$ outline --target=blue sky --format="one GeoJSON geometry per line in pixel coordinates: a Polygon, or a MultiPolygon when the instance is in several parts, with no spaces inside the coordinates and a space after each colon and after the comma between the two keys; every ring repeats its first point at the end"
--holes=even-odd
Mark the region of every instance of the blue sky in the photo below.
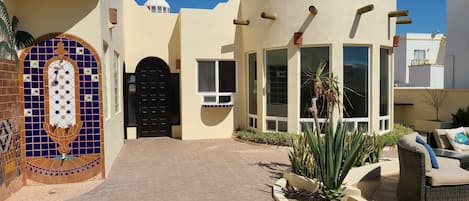
{"type": "MultiPolygon", "coordinates": [[[[446,33],[446,0],[398,0],[398,9],[409,9],[409,17],[413,18],[413,23],[409,25],[397,25],[397,34],[401,34],[410,32],[415,33],[431,33],[436,31],[440,31],[442,33],[446,33]]],[[[194,8],[212,8],[216,6],[219,2],[225,2],[228,0],[166,0],[171,6],[171,12],[177,13],[181,7],[194,8]]],[[[147,0],[135,0],[138,4],[142,4],[147,0]]]]}

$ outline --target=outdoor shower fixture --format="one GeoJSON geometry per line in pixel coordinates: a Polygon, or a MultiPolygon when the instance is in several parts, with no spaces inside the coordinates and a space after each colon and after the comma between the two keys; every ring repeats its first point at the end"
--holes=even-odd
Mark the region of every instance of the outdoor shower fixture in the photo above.
{"type": "Polygon", "coordinates": [[[276,15],[271,13],[262,12],[261,14],[261,18],[273,20],[276,20],[276,15]]]}
{"type": "Polygon", "coordinates": [[[362,15],[363,14],[371,11],[374,10],[374,6],[373,4],[369,4],[369,5],[364,6],[358,9],[356,14],[358,15],[362,15]]]}
{"type": "Polygon", "coordinates": [[[45,76],[45,106],[46,112],[45,117],[44,128],[51,139],[59,145],[58,150],[62,155],[61,160],[67,159],[66,155],[71,151],[70,143],[76,139],[80,131],[82,124],[80,117],[79,88],[79,83],[77,63],[64,55],[69,53],[64,48],[64,42],[59,42],[55,51],[55,53],[60,56],[53,57],[45,63],[44,78],[45,76]]]}

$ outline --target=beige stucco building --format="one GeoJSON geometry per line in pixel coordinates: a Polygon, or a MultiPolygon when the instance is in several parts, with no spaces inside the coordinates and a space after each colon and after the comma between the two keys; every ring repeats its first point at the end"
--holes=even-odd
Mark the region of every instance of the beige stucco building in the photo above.
{"type": "MultiPolygon", "coordinates": [[[[101,133],[102,176],[107,173],[125,140],[146,137],[168,136],[184,140],[222,138],[230,138],[234,131],[240,129],[281,132],[300,133],[304,124],[312,121],[307,111],[311,94],[310,85],[305,84],[306,74],[313,71],[322,63],[339,79],[342,87],[352,89],[354,94],[345,90],[344,111],[336,114],[335,118],[342,117],[354,128],[363,128],[375,133],[382,133],[392,127],[393,111],[393,37],[395,33],[395,18],[388,17],[388,12],[396,10],[396,1],[358,0],[354,1],[328,0],[314,2],[303,0],[232,0],[219,4],[213,9],[181,9],[180,13],[168,13],[169,5],[159,8],[151,5],[139,6],[133,1],[113,0],[5,0],[11,13],[20,19],[20,28],[28,31],[38,38],[49,33],[63,33],[69,35],[49,36],[49,40],[72,40],[84,42],[96,58],[93,62],[100,68],[95,75],[99,77],[101,133]],[[357,9],[372,4],[372,10],[359,14],[357,9]],[[312,5],[318,13],[309,11],[312,5]]],[[[34,48],[23,51],[23,68],[28,69],[35,52],[34,48]]],[[[65,49],[71,54],[74,42],[65,43],[65,49]]],[[[84,59],[83,76],[87,75],[88,60],[84,59]]],[[[32,172],[28,179],[37,179],[32,172]]],[[[57,51],[60,47],[54,46],[50,51],[57,51]]],[[[83,51],[79,45],[76,51],[83,51]]]]}

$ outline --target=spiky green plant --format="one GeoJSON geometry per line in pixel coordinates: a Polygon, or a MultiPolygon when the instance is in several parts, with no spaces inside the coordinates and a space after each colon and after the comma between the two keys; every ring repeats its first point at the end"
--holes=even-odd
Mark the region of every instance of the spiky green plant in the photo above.
{"type": "Polygon", "coordinates": [[[313,156],[311,155],[308,143],[306,139],[305,135],[300,135],[300,137],[296,138],[292,138],[292,148],[289,154],[289,158],[291,165],[292,172],[298,175],[304,176],[312,179],[317,177],[317,171],[313,156]]]}
{"type": "Polygon", "coordinates": [[[322,183],[321,191],[321,195],[326,199],[334,201],[339,200],[344,196],[343,191],[344,190],[341,186],[345,178],[355,162],[359,152],[363,145],[364,141],[364,135],[360,132],[356,131],[351,137],[351,142],[349,147],[346,146],[347,128],[343,122],[340,119],[337,123],[337,127],[334,129],[332,122],[327,122],[325,125],[326,127],[324,135],[322,138],[318,128],[313,130],[309,128],[306,129],[306,133],[310,148],[315,160],[319,175],[319,179],[322,183]]]}
{"type": "Polygon", "coordinates": [[[29,32],[23,31],[18,30],[19,19],[14,15],[11,20],[9,15],[8,10],[4,2],[0,0],[0,35],[1,39],[0,44],[0,58],[8,58],[14,60],[18,66],[18,56],[17,51],[26,47],[30,45],[34,42],[34,38],[29,32]]]}
{"type": "MultiPolygon", "coordinates": [[[[378,135],[374,134],[372,135],[368,135],[364,136],[364,144],[361,149],[360,149],[356,160],[354,164],[355,168],[356,167],[362,166],[368,163],[369,164],[378,163],[383,149],[384,148],[384,144],[378,137],[378,135]]],[[[349,142],[347,146],[350,147],[351,145],[351,139],[347,140],[349,142]]],[[[353,139],[353,135],[351,135],[348,137],[353,139]]]]}

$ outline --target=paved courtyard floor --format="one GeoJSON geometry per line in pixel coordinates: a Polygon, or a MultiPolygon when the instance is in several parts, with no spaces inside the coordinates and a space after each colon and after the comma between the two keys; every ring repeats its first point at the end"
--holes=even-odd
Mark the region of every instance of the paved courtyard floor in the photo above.
{"type": "Polygon", "coordinates": [[[95,200],[104,201],[129,201],[133,200],[140,201],[203,201],[242,201],[246,200],[271,201],[271,186],[288,166],[288,149],[284,147],[267,146],[242,143],[231,140],[207,140],[183,141],[167,138],[154,138],[135,141],[128,141],[122,149],[113,166],[107,179],[103,182],[87,182],[78,184],[43,186],[26,186],[8,200],[64,200],[91,201],[95,200]]]}

